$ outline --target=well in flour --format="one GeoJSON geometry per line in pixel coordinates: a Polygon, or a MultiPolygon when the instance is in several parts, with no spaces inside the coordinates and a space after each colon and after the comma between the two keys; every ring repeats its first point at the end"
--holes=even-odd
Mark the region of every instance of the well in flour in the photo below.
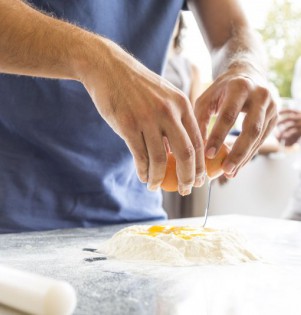
{"type": "Polygon", "coordinates": [[[195,226],[165,226],[135,225],[123,229],[115,234],[111,239],[102,244],[99,250],[110,257],[123,260],[133,261],[147,261],[156,262],[162,264],[179,266],[212,264],[234,264],[259,260],[259,258],[249,247],[244,237],[238,233],[232,230],[221,230],[206,228],[195,226]]]}

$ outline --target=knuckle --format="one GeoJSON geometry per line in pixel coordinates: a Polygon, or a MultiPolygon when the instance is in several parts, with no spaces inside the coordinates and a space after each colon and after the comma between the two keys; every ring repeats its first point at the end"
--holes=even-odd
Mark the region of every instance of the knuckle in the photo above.
{"type": "Polygon", "coordinates": [[[129,115],[128,115],[124,117],[123,118],[117,125],[116,123],[117,130],[123,134],[126,139],[130,139],[135,133],[138,127],[137,122],[129,115]]]}
{"type": "Polygon", "coordinates": [[[122,125],[126,128],[130,128],[132,129],[136,127],[136,121],[134,117],[130,114],[126,114],[126,116],[125,114],[122,120],[121,118],[121,121],[122,125]]]}
{"type": "Polygon", "coordinates": [[[194,144],[194,149],[196,154],[199,154],[203,152],[204,148],[203,149],[203,144],[201,140],[196,140],[194,144]]]}
{"type": "Polygon", "coordinates": [[[259,136],[262,132],[263,128],[262,124],[258,123],[252,123],[249,129],[249,133],[252,137],[256,138],[259,137],[259,136]]]}
{"type": "Polygon", "coordinates": [[[229,110],[223,113],[221,118],[224,124],[229,125],[233,125],[235,123],[236,119],[236,115],[235,111],[231,110],[229,110]]]}
{"type": "Polygon", "coordinates": [[[156,167],[158,167],[158,165],[160,165],[165,166],[167,161],[166,154],[157,154],[152,157],[152,162],[157,165],[156,167]]]}
{"type": "MultiPolygon", "coordinates": [[[[174,112],[173,110],[174,106],[172,102],[168,100],[162,100],[159,104],[159,113],[164,119],[173,120],[174,120],[174,112]]],[[[149,119],[149,116],[148,118],[145,119],[149,119]]]]}
{"type": "Polygon", "coordinates": [[[205,172],[205,167],[202,165],[198,165],[196,168],[196,173],[197,175],[201,174],[205,172]]]}
{"type": "Polygon", "coordinates": [[[147,166],[148,164],[149,159],[148,158],[144,153],[139,153],[139,152],[135,154],[135,158],[137,162],[138,166],[139,164],[141,168],[142,164],[143,166],[147,166]]]}
{"type": "Polygon", "coordinates": [[[267,88],[259,86],[256,91],[256,93],[261,100],[265,101],[271,98],[270,92],[267,88]]]}
{"type": "Polygon", "coordinates": [[[145,112],[142,114],[141,115],[139,119],[141,119],[140,121],[140,123],[141,121],[144,126],[151,126],[153,124],[154,118],[154,114],[155,116],[154,112],[150,111],[149,112],[145,112]]]}
{"type": "Polygon", "coordinates": [[[238,164],[243,160],[244,160],[246,154],[242,151],[237,151],[236,153],[235,151],[235,155],[234,153],[231,159],[230,157],[230,161],[237,165],[238,164]]]}
{"type": "Polygon", "coordinates": [[[242,161],[244,160],[245,156],[246,155],[242,152],[235,152],[229,160],[229,162],[231,162],[236,165],[237,165],[242,161]]]}
{"type": "Polygon", "coordinates": [[[202,114],[204,114],[208,117],[205,118],[209,118],[210,113],[214,113],[214,115],[217,111],[217,103],[215,99],[210,99],[207,104],[208,104],[208,110],[207,112],[205,106],[200,107],[205,109],[205,113],[202,114]]]}
{"type": "Polygon", "coordinates": [[[186,110],[190,107],[190,103],[188,99],[185,95],[179,94],[178,94],[176,98],[176,102],[180,108],[186,112],[186,110]]]}
{"type": "Polygon", "coordinates": [[[193,146],[191,145],[190,145],[186,147],[182,150],[181,155],[181,157],[180,158],[184,161],[191,161],[195,156],[195,150],[193,146]]]}
{"type": "Polygon", "coordinates": [[[196,131],[195,133],[194,131],[192,142],[193,142],[193,146],[195,150],[195,152],[199,152],[203,150],[203,142],[200,132],[196,131]]]}
{"type": "Polygon", "coordinates": [[[240,92],[248,92],[251,88],[251,81],[244,77],[239,76],[235,78],[234,78],[229,81],[229,87],[240,90],[240,92]]]}
{"type": "Polygon", "coordinates": [[[219,133],[218,134],[214,133],[216,134],[211,134],[210,137],[210,146],[207,142],[207,147],[211,147],[211,145],[218,145],[224,141],[224,140],[223,136],[219,133]]]}

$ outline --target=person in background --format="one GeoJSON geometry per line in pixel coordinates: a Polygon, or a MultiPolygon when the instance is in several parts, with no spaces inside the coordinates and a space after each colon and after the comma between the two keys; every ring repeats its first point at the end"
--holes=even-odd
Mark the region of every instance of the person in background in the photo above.
{"type": "MultiPolygon", "coordinates": [[[[173,34],[168,53],[167,62],[163,74],[164,77],[175,86],[186,94],[193,106],[200,95],[202,91],[201,76],[199,69],[183,54],[183,44],[185,37],[185,33],[188,31],[184,21],[183,11],[179,15],[173,34]]],[[[163,192],[163,207],[167,213],[169,218],[175,218],[192,217],[193,207],[193,193],[188,196],[182,196],[177,193],[167,192],[163,192]]]]}
{"type": "MultiPolygon", "coordinates": [[[[291,91],[293,99],[297,105],[297,108],[294,105],[294,109],[288,108],[280,111],[280,118],[278,124],[278,129],[282,131],[279,132],[278,139],[280,143],[286,146],[291,146],[296,143],[300,142],[301,137],[301,57],[299,57],[295,65],[294,73],[292,81],[291,91]],[[300,109],[298,109],[299,105],[300,109]]],[[[297,220],[301,221],[301,171],[299,177],[299,182],[292,197],[289,201],[287,208],[283,216],[288,219],[297,220]]],[[[301,153],[299,157],[301,160],[301,153]]]]}
{"type": "Polygon", "coordinates": [[[28,0],[0,0],[0,233],[79,227],[87,227],[147,220],[164,219],[166,215],[162,207],[162,196],[159,189],[165,175],[167,156],[164,141],[168,142],[177,160],[178,191],[182,195],[189,195],[193,186],[201,187],[205,179],[205,157],[214,159],[227,134],[240,112],[246,113],[243,130],[223,164],[223,169],[228,177],[234,177],[243,165],[249,161],[275,125],[277,117],[276,107],[267,85],[263,46],[250,26],[237,0],[178,0],[88,1],[28,0]],[[197,99],[194,107],[185,94],[161,77],[166,51],[179,13],[182,8],[191,9],[198,23],[212,58],[214,83],[197,99]],[[206,132],[210,117],[218,113],[217,121],[208,139],[206,132]],[[207,139],[205,147],[202,139],[207,139]]]}
{"type": "Polygon", "coordinates": [[[183,14],[183,11],[179,15],[177,23],[173,33],[173,35],[168,53],[167,62],[163,73],[163,77],[164,77],[175,86],[182,91],[188,96],[190,101],[193,106],[200,95],[202,91],[201,75],[199,70],[197,66],[190,61],[183,53],[183,47],[185,35],[187,31],[183,14]]]}

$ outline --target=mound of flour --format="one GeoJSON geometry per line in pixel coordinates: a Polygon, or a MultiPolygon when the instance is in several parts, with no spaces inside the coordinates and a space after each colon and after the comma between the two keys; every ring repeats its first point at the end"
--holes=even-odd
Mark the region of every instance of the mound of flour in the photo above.
{"type": "MultiPolygon", "coordinates": [[[[200,228],[196,229],[200,236],[184,238],[174,233],[161,233],[149,234],[148,232],[151,226],[147,225],[137,225],[125,228],[116,233],[112,238],[102,244],[98,251],[116,259],[132,261],[150,261],[162,264],[179,266],[192,265],[215,264],[234,264],[252,261],[259,260],[259,257],[253,253],[251,249],[247,246],[246,241],[240,234],[232,230],[209,230],[200,228]]],[[[192,227],[183,227],[197,235],[192,227]]],[[[168,230],[171,227],[165,226],[168,230]]]]}

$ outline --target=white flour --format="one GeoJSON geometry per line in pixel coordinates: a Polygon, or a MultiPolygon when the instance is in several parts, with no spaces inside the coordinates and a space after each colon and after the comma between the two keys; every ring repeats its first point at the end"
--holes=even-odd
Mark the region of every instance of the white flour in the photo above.
{"type": "MultiPolygon", "coordinates": [[[[166,233],[160,232],[152,234],[148,232],[151,226],[147,225],[138,225],[125,228],[118,232],[110,239],[101,245],[98,251],[104,253],[110,257],[123,260],[136,260],[158,262],[157,263],[178,266],[212,264],[234,264],[251,261],[259,260],[259,257],[254,254],[248,247],[244,238],[239,234],[231,230],[216,230],[204,229],[200,227],[183,227],[185,230],[178,233],[170,232],[166,233]],[[190,236],[192,235],[201,235],[199,236],[190,236]]],[[[167,226],[164,228],[169,229],[174,227],[167,226]]]]}

